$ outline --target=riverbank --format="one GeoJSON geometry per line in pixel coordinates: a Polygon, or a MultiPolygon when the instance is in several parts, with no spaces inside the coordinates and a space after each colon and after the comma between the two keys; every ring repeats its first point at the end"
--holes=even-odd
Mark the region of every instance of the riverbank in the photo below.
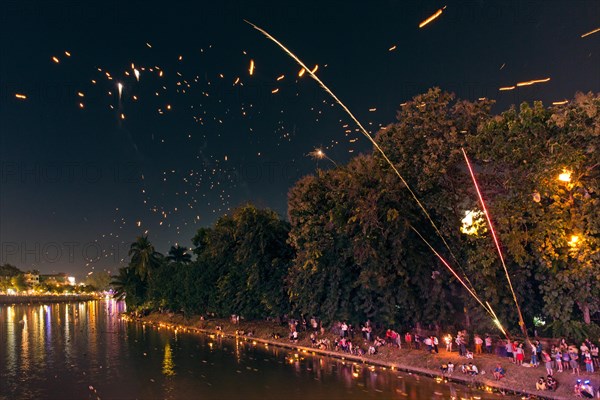
{"type": "Polygon", "coordinates": [[[23,304],[31,304],[69,302],[73,302],[95,300],[99,298],[94,295],[0,295],[0,305],[23,304]]]}
{"type": "MultiPolygon", "coordinates": [[[[145,323],[171,328],[185,328],[208,334],[219,334],[231,337],[241,337],[236,332],[253,332],[252,336],[243,335],[245,340],[272,345],[308,353],[318,354],[427,376],[477,387],[483,390],[518,394],[540,399],[555,399],[560,400],[573,398],[573,385],[578,377],[570,372],[554,373],[559,385],[556,392],[539,392],[535,390],[535,383],[540,376],[546,376],[546,371],[543,365],[533,368],[514,365],[505,359],[494,355],[476,355],[474,360],[468,360],[459,356],[457,352],[446,352],[444,348],[440,348],[440,354],[429,354],[424,350],[409,349],[384,346],[379,348],[376,355],[355,356],[339,351],[318,350],[312,347],[307,333],[301,332],[298,343],[291,343],[287,338],[287,327],[266,321],[242,321],[237,325],[228,320],[220,319],[205,321],[199,317],[185,318],[181,315],[171,315],[154,313],[141,319],[145,323]],[[458,372],[458,365],[472,361],[482,373],[478,376],[471,377],[458,372]],[[440,365],[451,360],[455,365],[455,372],[449,376],[441,374],[440,365]],[[492,372],[499,362],[506,371],[506,376],[500,382],[494,379],[492,372]],[[273,333],[282,335],[281,339],[272,339],[273,333]]],[[[589,374],[582,372],[578,378],[591,380],[595,389],[600,383],[599,373],[589,374]]],[[[333,342],[335,336],[327,331],[324,335],[333,342]]],[[[355,344],[363,340],[359,337],[355,337],[355,344]]],[[[324,337],[319,335],[319,339],[324,337]]]]}

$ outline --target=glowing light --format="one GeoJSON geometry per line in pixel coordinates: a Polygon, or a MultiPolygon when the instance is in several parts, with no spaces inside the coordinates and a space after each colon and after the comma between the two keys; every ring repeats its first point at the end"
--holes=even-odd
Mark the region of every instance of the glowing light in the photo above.
{"type": "Polygon", "coordinates": [[[15,97],[19,99],[23,100],[27,99],[27,96],[23,94],[15,94],[15,97]]]}
{"type": "Polygon", "coordinates": [[[440,16],[445,8],[447,7],[445,5],[444,7],[438,10],[432,15],[423,21],[419,24],[419,28],[422,28],[440,16]]]}
{"type": "Polygon", "coordinates": [[[570,182],[571,180],[571,171],[564,169],[562,173],[558,175],[558,180],[564,182],[570,182]]]}
{"type": "Polygon", "coordinates": [[[276,77],[278,78],[275,80],[280,81],[283,79],[284,79],[285,75],[280,75],[282,76],[276,77]]]}
{"type": "Polygon", "coordinates": [[[118,93],[119,99],[122,97],[123,85],[122,83],[118,82],[117,85],[118,89],[118,93]]]}
{"type": "Polygon", "coordinates": [[[250,60],[249,73],[251,75],[253,75],[255,67],[254,60],[252,59],[250,60]]]}
{"type": "Polygon", "coordinates": [[[474,236],[484,232],[485,230],[484,222],[483,218],[483,213],[478,210],[470,210],[465,212],[465,217],[461,220],[462,224],[460,231],[465,234],[474,236]]]}
{"type": "Polygon", "coordinates": [[[387,50],[390,51],[390,52],[395,50],[397,47],[398,46],[394,45],[387,50]]]}
{"type": "Polygon", "coordinates": [[[563,105],[568,103],[570,101],[566,100],[562,100],[564,101],[557,101],[552,103],[552,105],[563,105]]]}
{"type": "Polygon", "coordinates": [[[140,76],[140,74],[139,70],[135,69],[134,70],[134,74],[136,78],[136,79],[139,83],[140,76]]]}
{"type": "Polygon", "coordinates": [[[60,62],[58,58],[55,56],[53,56],[52,59],[55,63],[59,63],[60,62]]]}
{"type": "Polygon", "coordinates": [[[323,150],[319,148],[318,148],[313,151],[314,152],[309,153],[309,157],[310,156],[316,159],[326,159],[330,161],[337,167],[337,163],[333,160],[327,156],[323,150]]]}
{"type": "Polygon", "coordinates": [[[311,74],[315,74],[319,67],[318,65],[314,65],[316,66],[313,68],[314,69],[310,71],[311,74]]]}
{"type": "Polygon", "coordinates": [[[279,88],[275,88],[277,89],[274,89],[270,92],[273,94],[277,93],[278,91],[279,93],[279,88]]]}
{"type": "Polygon", "coordinates": [[[298,76],[298,77],[302,77],[305,74],[306,70],[307,69],[303,68],[299,71],[298,76]]]}
{"type": "Polygon", "coordinates": [[[64,52],[67,57],[70,57],[71,55],[71,53],[67,51],[64,52]]]}
{"type": "Polygon", "coordinates": [[[550,81],[551,78],[548,77],[548,78],[533,80],[522,82],[517,83],[516,86],[519,87],[532,85],[538,83],[542,83],[550,81]]]}
{"type": "Polygon", "coordinates": [[[84,97],[84,93],[80,92],[77,93],[79,97],[84,97]]]}
{"type": "Polygon", "coordinates": [[[575,235],[572,235],[570,240],[569,242],[569,246],[574,247],[576,246],[580,239],[579,240],[579,236],[575,235]]]}
{"type": "Polygon", "coordinates": [[[598,28],[594,30],[587,33],[581,35],[581,38],[583,38],[590,35],[595,33],[600,32],[600,28],[598,28]]]}
{"type": "Polygon", "coordinates": [[[501,87],[500,86],[499,91],[507,91],[512,90],[516,88],[516,86],[509,86],[505,87],[501,87]]]}

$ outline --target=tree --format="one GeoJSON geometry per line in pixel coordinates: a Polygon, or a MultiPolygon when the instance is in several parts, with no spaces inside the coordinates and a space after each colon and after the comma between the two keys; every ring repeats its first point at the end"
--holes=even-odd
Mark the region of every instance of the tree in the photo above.
{"type": "Polygon", "coordinates": [[[600,122],[600,98],[591,94],[577,94],[574,101],[565,106],[547,109],[539,101],[531,105],[522,104],[518,112],[514,107],[482,126],[477,135],[473,137],[478,163],[482,171],[482,187],[493,195],[492,212],[496,217],[500,238],[510,259],[517,265],[512,272],[523,275],[521,281],[529,283],[529,290],[519,289],[528,304],[540,304],[534,311],[544,319],[548,319],[555,335],[574,335],[579,331],[578,318],[586,324],[591,324],[591,314],[599,310],[600,285],[598,185],[599,181],[598,168],[600,164],[597,151],[600,122]]]}
{"type": "Polygon", "coordinates": [[[434,323],[452,319],[454,305],[445,295],[448,288],[444,281],[445,271],[431,270],[436,261],[412,233],[410,226],[414,222],[415,211],[396,177],[381,167],[373,156],[358,156],[346,166],[301,179],[289,193],[290,242],[295,247],[297,256],[290,271],[290,294],[292,303],[299,312],[318,316],[327,322],[343,319],[358,323],[367,319],[392,324],[412,326],[416,323],[434,323]]]}
{"type": "Polygon", "coordinates": [[[128,306],[134,308],[140,307],[146,301],[146,284],[132,266],[126,266],[120,268],[116,277],[112,280],[111,285],[114,291],[114,298],[121,300],[125,300],[128,306]]]}
{"type": "Polygon", "coordinates": [[[162,254],[156,252],[154,247],[149,240],[147,236],[144,235],[137,238],[137,240],[130,245],[129,255],[131,258],[131,264],[135,271],[142,281],[146,280],[147,276],[151,274],[152,270],[156,268],[161,264],[162,254]]]}
{"type": "Polygon", "coordinates": [[[10,280],[11,286],[17,291],[22,291],[27,289],[27,285],[23,274],[18,274],[20,275],[13,276],[10,280]]]}
{"type": "Polygon", "coordinates": [[[178,263],[190,263],[192,260],[191,255],[187,253],[188,249],[186,247],[182,247],[178,245],[171,247],[166,258],[169,262],[178,263]]]}
{"type": "Polygon", "coordinates": [[[99,291],[103,291],[108,290],[112,279],[110,273],[106,271],[99,271],[87,276],[85,281],[85,285],[90,286],[95,290],[99,291]]]}
{"type": "Polygon", "coordinates": [[[10,264],[6,263],[7,264],[0,265],[0,290],[5,291],[12,287],[11,279],[14,277],[19,275],[23,273],[20,269],[10,264]]]}

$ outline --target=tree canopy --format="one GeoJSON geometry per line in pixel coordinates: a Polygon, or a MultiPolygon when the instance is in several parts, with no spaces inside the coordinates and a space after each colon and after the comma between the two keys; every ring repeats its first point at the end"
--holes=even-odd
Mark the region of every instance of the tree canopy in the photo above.
{"type": "Polygon", "coordinates": [[[252,318],[292,313],[317,316],[325,320],[373,321],[401,327],[479,324],[493,329],[493,321],[460,283],[456,275],[485,302],[489,302],[506,328],[516,331],[519,322],[508,282],[462,152],[468,154],[501,246],[507,269],[528,328],[547,329],[555,335],[583,335],[596,330],[600,307],[599,176],[600,96],[580,93],[568,104],[548,108],[539,102],[523,104],[494,116],[491,100],[466,101],[435,88],[402,105],[395,122],[379,130],[375,139],[403,179],[399,178],[379,151],[357,156],[346,164],[299,179],[288,193],[288,223],[271,211],[245,205],[220,218],[213,226],[199,229],[192,240],[194,261],[183,247],[173,246],[165,259],[157,254],[147,237],[141,237],[131,246],[131,263],[120,272],[119,283],[131,285],[133,303],[193,313],[237,314],[252,318]]]}

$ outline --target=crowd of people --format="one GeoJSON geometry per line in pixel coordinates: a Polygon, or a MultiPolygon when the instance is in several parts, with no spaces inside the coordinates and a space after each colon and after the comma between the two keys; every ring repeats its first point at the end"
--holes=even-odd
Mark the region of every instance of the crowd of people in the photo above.
{"type": "MultiPolygon", "coordinates": [[[[494,340],[491,335],[473,335],[472,341],[465,329],[454,335],[447,335],[442,338],[447,352],[452,352],[455,344],[459,356],[464,357],[466,361],[455,368],[465,375],[475,376],[486,371],[480,371],[473,360],[481,354],[495,354],[518,366],[538,368],[542,363],[547,373],[536,381],[535,388],[539,391],[556,391],[559,382],[555,377],[556,373],[570,373],[578,376],[582,374],[582,366],[586,367],[583,374],[591,375],[600,368],[598,346],[587,338],[579,347],[569,343],[564,338],[554,344],[543,343],[539,340],[520,342],[513,340],[494,340]]],[[[369,320],[360,327],[361,338],[357,336],[355,328],[345,321],[339,321],[330,328],[335,337],[332,343],[327,337],[319,319],[312,317],[309,322],[293,320],[289,322],[291,342],[298,342],[298,328],[309,331],[311,345],[322,350],[336,350],[359,356],[377,354],[380,347],[387,346],[398,348],[423,350],[429,353],[438,354],[440,341],[436,335],[421,335],[417,332],[407,331],[404,335],[393,329],[376,329],[369,320]]],[[[600,398],[599,390],[594,390],[589,380],[578,379],[574,387],[575,396],[600,398]]],[[[440,369],[445,376],[454,373],[455,365],[450,361],[442,363],[440,369]]],[[[492,373],[495,380],[503,379],[507,372],[499,362],[492,373]]]]}

